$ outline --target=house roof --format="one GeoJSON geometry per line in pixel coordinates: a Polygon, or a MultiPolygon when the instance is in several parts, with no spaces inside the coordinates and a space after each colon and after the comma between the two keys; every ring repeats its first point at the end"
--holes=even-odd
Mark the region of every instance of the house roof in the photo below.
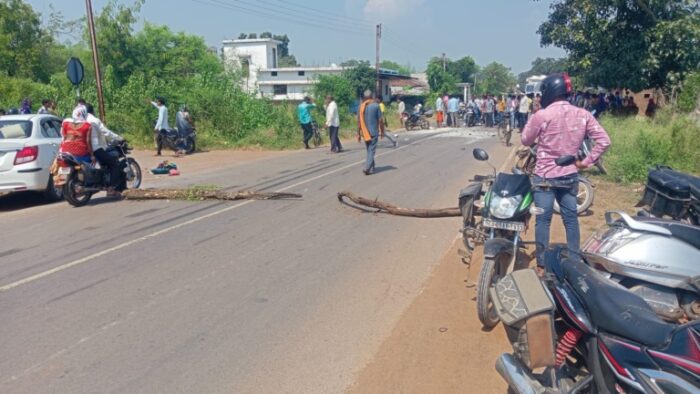
{"type": "Polygon", "coordinates": [[[341,72],[346,68],[340,67],[328,67],[300,67],[278,68],[264,68],[259,70],[262,72],[269,72],[273,71],[282,72],[287,72],[310,71],[336,71],[341,72]]]}
{"type": "Polygon", "coordinates": [[[256,39],[235,39],[223,40],[223,45],[230,44],[236,44],[257,43],[270,43],[278,45],[283,43],[281,41],[275,40],[271,38],[258,38],[256,39]]]}

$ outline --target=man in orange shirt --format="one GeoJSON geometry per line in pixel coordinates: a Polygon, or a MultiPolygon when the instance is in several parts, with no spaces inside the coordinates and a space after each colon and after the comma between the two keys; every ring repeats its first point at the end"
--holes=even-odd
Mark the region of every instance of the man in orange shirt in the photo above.
{"type": "Polygon", "coordinates": [[[375,164],[374,159],[379,138],[384,138],[384,122],[379,104],[373,100],[371,91],[367,89],[364,93],[364,99],[359,108],[358,115],[358,135],[357,133],[358,142],[364,140],[367,150],[366,166],[363,170],[365,175],[371,175],[375,170],[375,164]]]}

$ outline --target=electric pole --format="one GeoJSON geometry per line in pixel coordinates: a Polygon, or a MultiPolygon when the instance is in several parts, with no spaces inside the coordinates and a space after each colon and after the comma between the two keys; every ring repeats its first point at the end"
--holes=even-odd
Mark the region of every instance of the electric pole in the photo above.
{"type": "Polygon", "coordinates": [[[444,71],[446,71],[446,54],[444,53],[442,53],[443,70],[444,71]]]}
{"type": "Polygon", "coordinates": [[[105,110],[100,68],[96,38],[96,37],[91,0],[86,0],[87,15],[89,31],[92,49],[92,54],[95,71],[98,99],[100,119],[103,121],[105,120],[105,110]]]}
{"type": "Polygon", "coordinates": [[[380,82],[380,42],[382,30],[382,24],[376,24],[376,61],[375,65],[376,71],[376,79],[375,94],[378,96],[380,93],[380,87],[381,89],[380,82]]]}

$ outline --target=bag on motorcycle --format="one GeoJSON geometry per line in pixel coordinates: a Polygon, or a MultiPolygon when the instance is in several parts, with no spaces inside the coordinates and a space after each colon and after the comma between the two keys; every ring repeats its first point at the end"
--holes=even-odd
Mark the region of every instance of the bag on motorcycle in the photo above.
{"type": "Polygon", "coordinates": [[[700,178],[695,177],[673,170],[669,167],[657,166],[656,169],[649,171],[648,178],[641,204],[648,206],[652,214],[659,217],[667,215],[675,219],[680,219],[683,214],[684,206],[691,201],[690,186],[700,182],[700,178]]]}
{"type": "Polygon", "coordinates": [[[515,271],[499,280],[496,285],[490,291],[493,302],[498,315],[503,323],[510,341],[517,356],[530,369],[552,366],[555,364],[555,355],[552,310],[554,310],[554,304],[550,296],[533,270],[528,269],[515,271]]]}
{"type": "Polygon", "coordinates": [[[83,182],[85,186],[92,186],[99,185],[102,181],[102,173],[100,169],[96,168],[90,163],[81,163],[81,170],[83,174],[83,182]]]}

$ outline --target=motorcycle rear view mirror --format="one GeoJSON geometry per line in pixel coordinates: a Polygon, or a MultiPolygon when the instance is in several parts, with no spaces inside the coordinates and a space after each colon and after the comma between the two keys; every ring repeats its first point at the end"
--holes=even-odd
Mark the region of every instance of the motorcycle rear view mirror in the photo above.
{"type": "Polygon", "coordinates": [[[562,156],[558,158],[554,161],[557,166],[562,166],[562,167],[571,165],[575,163],[576,161],[576,157],[572,155],[565,155],[567,156],[562,156]]]}
{"type": "Polygon", "coordinates": [[[475,148],[473,151],[473,156],[476,160],[481,161],[488,161],[489,157],[488,153],[484,150],[480,148],[475,148]]]}

